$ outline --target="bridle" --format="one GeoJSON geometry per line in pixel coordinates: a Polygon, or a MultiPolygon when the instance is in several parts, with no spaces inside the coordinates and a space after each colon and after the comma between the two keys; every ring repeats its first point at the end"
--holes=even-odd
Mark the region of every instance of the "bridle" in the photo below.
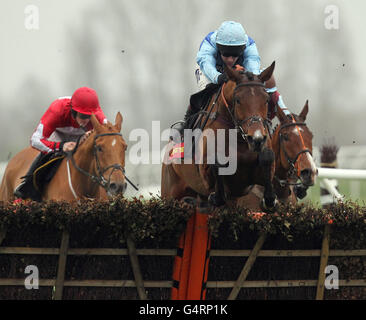
{"type": "MultiPolygon", "coordinates": [[[[296,121],[292,115],[292,122],[290,123],[286,123],[282,125],[280,125],[279,132],[279,141],[280,149],[283,153],[289,166],[289,169],[287,174],[288,178],[293,178],[297,180],[300,174],[299,172],[299,168],[296,169],[296,164],[299,158],[302,154],[309,153],[312,157],[312,151],[307,148],[306,147],[302,136],[300,131],[299,126],[306,126],[306,123],[302,122],[296,122],[296,121]],[[289,156],[285,149],[283,145],[283,141],[285,140],[281,132],[284,128],[291,127],[291,126],[295,126],[299,134],[302,144],[302,150],[301,150],[297,153],[293,159],[289,156]]],[[[298,185],[303,183],[293,183],[286,181],[288,180],[283,181],[278,179],[280,183],[282,186],[287,185],[298,185]]]]}
{"type": "Polygon", "coordinates": [[[96,141],[97,138],[104,136],[119,136],[123,137],[121,133],[103,133],[101,134],[95,134],[93,141],[93,156],[96,161],[96,167],[97,175],[94,175],[83,169],[77,165],[73,156],[79,146],[81,137],[77,141],[76,147],[72,151],[67,153],[68,158],[70,159],[74,167],[80,172],[91,179],[93,182],[98,184],[108,191],[110,184],[110,180],[111,176],[114,171],[118,170],[122,172],[126,180],[131,184],[133,188],[138,189],[127,177],[125,173],[125,168],[120,165],[121,164],[116,163],[108,166],[102,169],[100,163],[98,156],[96,141]],[[104,172],[112,168],[111,172],[109,175],[108,180],[104,178],[104,172]]]}
{"type": "Polygon", "coordinates": [[[248,133],[244,129],[244,124],[248,128],[255,123],[261,122],[267,130],[269,134],[270,130],[269,129],[271,122],[269,119],[256,115],[250,116],[244,119],[237,119],[235,115],[235,111],[233,112],[235,109],[236,101],[235,96],[235,92],[241,87],[248,87],[257,86],[265,88],[264,83],[256,81],[251,81],[249,82],[237,84],[234,89],[233,96],[232,100],[234,101],[232,109],[230,107],[224,96],[224,88],[226,83],[225,82],[221,88],[221,96],[225,106],[229,113],[235,128],[240,134],[244,141],[248,143],[248,133]]]}

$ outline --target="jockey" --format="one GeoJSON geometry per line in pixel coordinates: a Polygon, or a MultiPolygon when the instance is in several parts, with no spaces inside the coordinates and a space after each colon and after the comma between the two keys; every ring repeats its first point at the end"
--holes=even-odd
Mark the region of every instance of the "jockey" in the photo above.
{"type": "MultiPolygon", "coordinates": [[[[208,84],[212,83],[220,85],[229,80],[224,72],[224,64],[228,67],[233,67],[237,65],[244,67],[245,71],[249,71],[256,75],[260,74],[260,57],[254,40],[248,36],[241,24],[233,21],[224,21],[217,31],[211,32],[205,37],[200,46],[196,59],[199,68],[195,72],[198,87],[200,91],[205,89],[208,84]]],[[[290,114],[281,97],[277,89],[274,85],[272,88],[265,88],[271,98],[268,113],[268,117],[272,120],[275,115],[277,105],[284,110],[285,114],[290,114]]],[[[199,110],[190,110],[193,108],[190,106],[185,117],[185,121],[199,110]]],[[[267,83],[267,87],[273,83],[275,79],[270,79],[267,83]]]]}
{"type": "Polygon", "coordinates": [[[100,106],[97,94],[93,89],[87,87],[83,87],[76,90],[71,97],[62,97],[55,100],[51,104],[42,117],[36,129],[31,137],[30,143],[32,147],[40,151],[40,154],[36,157],[21,184],[14,190],[14,195],[19,198],[26,198],[29,191],[32,190],[32,175],[35,169],[39,166],[42,156],[54,152],[66,152],[71,151],[75,148],[77,139],[81,136],[93,129],[90,119],[93,113],[101,124],[108,122],[100,106]]]}

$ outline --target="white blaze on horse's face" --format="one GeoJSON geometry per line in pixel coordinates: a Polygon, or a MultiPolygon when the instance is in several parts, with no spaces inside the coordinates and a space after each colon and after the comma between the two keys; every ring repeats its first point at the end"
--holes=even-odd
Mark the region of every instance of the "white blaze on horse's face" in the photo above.
{"type": "Polygon", "coordinates": [[[258,139],[262,139],[263,137],[263,136],[260,130],[256,130],[253,136],[254,140],[258,139]]]}
{"type": "Polygon", "coordinates": [[[301,131],[302,133],[304,131],[303,128],[299,127],[295,127],[292,132],[297,135],[299,136],[301,131]]]}
{"type": "Polygon", "coordinates": [[[112,143],[112,147],[114,147],[116,143],[116,139],[113,139],[112,143]]]}
{"type": "Polygon", "coordinates": [[[311,164],[311,169],[314,176],[314,184],[315,184],[318,171],[314,160],[310,153],[306,153],[306,155],[310,164],[311,164]]]}

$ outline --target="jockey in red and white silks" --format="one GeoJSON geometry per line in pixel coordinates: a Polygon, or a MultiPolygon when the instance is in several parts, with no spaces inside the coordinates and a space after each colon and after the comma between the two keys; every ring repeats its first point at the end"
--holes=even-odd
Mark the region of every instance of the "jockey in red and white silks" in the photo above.
{"type": "Polygon", "coordinates": [[[78,137],[93,129],[90,120],[90,116],[93,112],[101,124],[108,122],[99,104],[97,96],[94,90],[89,88],[84,87],[76,90],[72,97],[62,97],[55,100],[49,107],[40,120],[38,125],[31,138],[31,146],[39,150],[43,153],[49,153],[55,151],[62,151],[64,144],[70,141],[76,141],[78,137]]]}

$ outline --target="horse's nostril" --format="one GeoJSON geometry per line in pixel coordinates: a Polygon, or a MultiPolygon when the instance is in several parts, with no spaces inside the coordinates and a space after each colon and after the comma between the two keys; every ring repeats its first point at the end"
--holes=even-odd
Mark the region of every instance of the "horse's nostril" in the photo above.
{"type": "Polygon", "coordinates": [[[305,169],[301,171],[301,175],[305,177],[310,177],[311,175],[311,170],[309,169],[305,169]]]}
{"type": "Polygon", "coordinates": [[[120,193],[124,193],[126,191],[127,187],[127,183],[125,182],[123,183],[110,183],[109,187],[109,191],[114,194],[120,193]]]}
{"type": "Polygon", "coordinates": [[[117,191],[118,187],[119,186],[115,183],[111,183],[109,186],[110,191],[115,192],[117,191]]]}

